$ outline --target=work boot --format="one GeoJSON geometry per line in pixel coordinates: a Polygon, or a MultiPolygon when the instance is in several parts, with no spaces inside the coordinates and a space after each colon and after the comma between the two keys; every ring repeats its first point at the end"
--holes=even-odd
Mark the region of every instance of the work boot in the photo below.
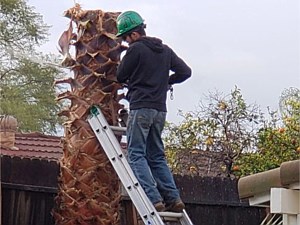
{"type": "Polygon", "coordinates": [[[179,199],[175,201],[175,202],[167,204],[166,207],[166,211],[175,212],[180,213],[178,212],[182,212],[185,207],[185,204],[181,201],[183,200],[179,199]]]}
{"type": "Polygon", "coordinates": [[[157,212],[161,212],[165,211],[165,205],[161,202],[157,202],[159,203],[155,203],[154,206],[157,212]]]}

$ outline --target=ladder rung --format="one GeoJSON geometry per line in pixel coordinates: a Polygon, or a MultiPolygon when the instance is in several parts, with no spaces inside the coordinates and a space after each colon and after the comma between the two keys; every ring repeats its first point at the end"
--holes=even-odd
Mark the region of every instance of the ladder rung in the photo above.
{"type": "Polygon", "coordinates": [[[109,127],[114,131],[125,133],[126,133],[126,127],[112,126],[109,127]]]}
{"type": "Polygon", "coordinates": [[[158,212],[158,213],[161,217],[162,219],[163,217],[164,221],[177,221],[184,216],[183,215],[182,213],[168,212],[158,212]]]}

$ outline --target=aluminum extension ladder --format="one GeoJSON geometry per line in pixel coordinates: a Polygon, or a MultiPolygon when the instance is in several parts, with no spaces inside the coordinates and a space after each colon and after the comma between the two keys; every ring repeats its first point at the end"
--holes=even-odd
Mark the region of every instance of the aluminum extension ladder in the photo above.
{"type": "MultiPolygon", "coordinates": [[[[123,153],[120,145],[113,132],[114,127],[112,127],[110,127],[101,111],[99,107],[93,105],[90,110],[90,114],[88,118],[88,121],[98,140],[102,146],[104,150],[116,172],[138,212],[145,225],[167,225],[169,221],[173,224],[189,225],[193,225],[193,224],[185,210],[181,213],[167,212],[157,212],[155,208],[144,192],[127,161],[127,160],[123,153]]],[[[115,127],[116,128],[122,128],[120,127],[115,127]]]]}

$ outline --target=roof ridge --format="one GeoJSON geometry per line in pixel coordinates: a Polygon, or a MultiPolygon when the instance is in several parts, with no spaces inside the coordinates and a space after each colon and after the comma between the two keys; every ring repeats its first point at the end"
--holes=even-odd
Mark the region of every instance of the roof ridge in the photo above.
{"type": "Polygon", "coordinates": [[[64,136],[57,136],[45,134],[38,132],[34,132],[26,133],[18,132],[14,135],[16,135],[16,137],[35,137],[48,138],[59,139],[63,137],[64,136]]]}
{"type": "MultiPolygon", "coordinates": [[[[62,150],[50,150],[44,149],[46,150],[42,149],[36,149],[28,147],[26,148],[28,149],[20,149],[20,148],[16,150],[13,150],[17,152],[20,151],[24,151],[37,152],[56,153],[62,153],[62,150]]],[[[49,146],[44,146],[47,147],[49,146]]],[[[8,149],[11,150],[13,149],[8,149]]]]}

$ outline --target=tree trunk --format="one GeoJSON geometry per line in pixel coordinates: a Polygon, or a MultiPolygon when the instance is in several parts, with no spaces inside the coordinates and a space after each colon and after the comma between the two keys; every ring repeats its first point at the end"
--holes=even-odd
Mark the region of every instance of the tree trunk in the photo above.
{"type": "Polygon", "coordinates": [[[73,71],[74,77],[56,81],[56,84],[70,84],[70,90],[58,95],[58,99],[69,103],[68,108],[59,114],[67,118],[65,124],[65,134],[62,140],[63,148],[63,157],[60,163],[59,191],[55,201],[57,206],[53,213],[56,224],[61,225],[87,224],[108,225],[120,224],[119,211],[120,187],[119,180],[104,151],[86,120],[91,105],[98,105],[102,111],[110,125],[118,125],[118,111],[124,107],[119,102],[124,96],[117,91],[123,87],[116,82],[116,69],[120,59],[120,54],[125,48],[116,37],[116,19],[119,13],[104,12],[100,10],[83,11],[77,3],[73,8],[66,11],[65,16],[71,19],[69,29],[62,34],[59,43],[64,59],[62,64],[73,71]],[[75,46],[75,60],[71,56],[69,51],[71,46],[75,46]],[[77,32],[73,33],[73,24],[77,25],[77,32]]]}

